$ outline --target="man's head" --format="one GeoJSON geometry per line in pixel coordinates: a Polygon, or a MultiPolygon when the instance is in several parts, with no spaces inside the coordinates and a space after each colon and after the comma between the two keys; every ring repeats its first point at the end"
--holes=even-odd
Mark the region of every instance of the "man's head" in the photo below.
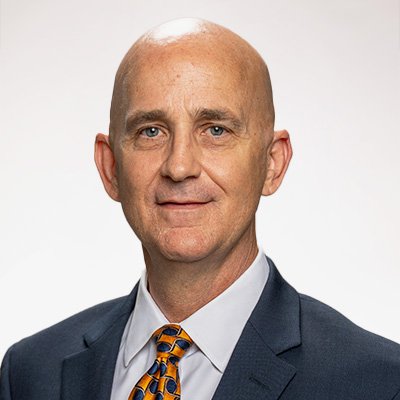
{"type": "Polygon", "coordinates": [[[247,42],[227,29],[203,20],[183,19],[164,24],[148,32],[135,43],[124,58],[117,73],[111,109],[110,137],[98,134],[96,144],[96,162],[106,190],[113,199],[121,202],[126,218],[148,252],[172,260],[189,262],[203,259],[255,240],[255,214],[261,194],[270,195],[279,187],[291,157],[289,137],[286,131],[274,132],[274,113],[271,88],[267,67],[259,55],[247,42]]]}

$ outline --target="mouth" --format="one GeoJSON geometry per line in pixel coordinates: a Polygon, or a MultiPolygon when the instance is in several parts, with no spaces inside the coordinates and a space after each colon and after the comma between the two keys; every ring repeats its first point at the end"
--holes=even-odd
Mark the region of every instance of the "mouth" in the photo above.
{"type": "Polygon", "coordinates": [[[205,206],[210,203],[208,202],[201,202],[193,201],[181,202],[168,201],[164,202],[158,203],[158,206],[162,207],[163,209],[178,210],[192,210],[200,208],[205,206]]]}

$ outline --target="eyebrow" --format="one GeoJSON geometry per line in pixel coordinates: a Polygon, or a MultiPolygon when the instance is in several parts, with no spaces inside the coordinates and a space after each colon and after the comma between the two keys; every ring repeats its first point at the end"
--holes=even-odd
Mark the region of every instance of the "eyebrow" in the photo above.
{"type": "Polygon", "coordinates": [[[209,109],[205,108],[197,110],[195,114],[195,118],[199,120],[208,120],[224,122],[230,123],[236,130],[242,130],[244,127],[243,122],[239,119],[230,111],[226,109],[209,109]]]}
{"type": "Polygon", "coordinates": [[[164,111],[160,110],[152,110],[150,111],[138,111],[127,117],[125,123],[125,133],[129,133],[133,131],[137,126],[141,125],[158,120],[167,120],[167,115],[164,111]]]}

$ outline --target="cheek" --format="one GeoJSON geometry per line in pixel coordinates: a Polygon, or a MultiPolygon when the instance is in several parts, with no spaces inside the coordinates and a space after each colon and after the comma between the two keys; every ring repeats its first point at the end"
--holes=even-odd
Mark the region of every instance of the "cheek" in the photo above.
{"type": "Polygon", "coordinates": [[[258,204],[264,182],[266,170],[263,158],[260,153],[252,152],[242,152],[232,155],[222,154],[207,158],[204,162],[204,168],[210,179],[222,189],[230,207],[237,207],[241,205],[245,208],[254,209],[258,204]]]}
{"type": "Polygon", "coordinates": [[[152,202],[150,197],[148,188],[152,178],[148,175],[149,171],[145,168],[134,163],[131,163],[123,168],[123,173],[119,173],[120,200],[124,215],[128,223],[139,239],[142,240],[145,233],[149,225],[151,226],[148,221],[151,220],[152,208],[151,206],[152,202]]]}
{"type": "Polygon", "coordinates": [[[146,162],[138,157],[130,157],[125,159],[118,169],[118,178],[121,202],[126,214],[137,214],[143,206],[144,204],[149,203],[149,187],[154,179],[154,171],[151,169],[154,168],[154,164],[150,162],[146,162]]]}
{"type": "Polygon", "coordinates": [[[260,182],[264,180],[266,172],[266,160],[263,151],[251,148],[249,143],[249,146],[244,148],[238,148],[225,152],[208,154],[208,156],[204,158],[204,166],[208,173],[215,176],[226,182],[231,182],[234,187],[242,184],[260,182]]]}

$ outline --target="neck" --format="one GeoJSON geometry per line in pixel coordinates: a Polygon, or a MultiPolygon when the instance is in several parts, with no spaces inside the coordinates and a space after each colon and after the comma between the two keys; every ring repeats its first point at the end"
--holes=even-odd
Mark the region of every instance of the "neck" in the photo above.
{"type": "Polygon", "coordinates": [[[191,262],[180,262],[163,258],[148,252],[143,248],[148,276],[149,291],[159,308],[170,322],[181,322],[212,300],[224,291],[245,272],[254,260],[258,252],[255,231],[239,241],[236,245],[217,254],[213,254],[199,261],[191,262]]]}

